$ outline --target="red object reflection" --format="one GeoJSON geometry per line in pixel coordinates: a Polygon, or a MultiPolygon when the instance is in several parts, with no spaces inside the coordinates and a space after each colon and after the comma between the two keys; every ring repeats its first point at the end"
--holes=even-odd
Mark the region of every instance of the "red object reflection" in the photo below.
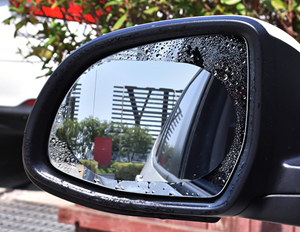
{"type": "Polygon", "coordinates": [[[102,137],[95,137],[94,142],[94,160],[98,162],[98,165],[99,167],[108,165],[111,161],[112,145],[112,138],[102,137]]]}

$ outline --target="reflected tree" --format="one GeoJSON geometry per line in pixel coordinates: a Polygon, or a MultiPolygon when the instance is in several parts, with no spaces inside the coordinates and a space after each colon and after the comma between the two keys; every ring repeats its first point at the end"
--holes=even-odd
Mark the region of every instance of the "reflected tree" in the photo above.
{"type": "Polygon", "coordinates": [[[59,139],[67,143],[77,157],[81,159],[90,159],[89,154],[93,154],[95,137],[105,137],[112,138],[112,160],[124,162],[145,162],[148,154],[153,144],[152,136],[149,134],[149,130],[147,128],[143,128],[137,125],[133,126],[129,126],[124,124],[99,120],[98,118],[94,118],[90,116],[79,122],[76,120],[69,119],[64,121],[63,126],[57,130],[56,134],[59,139]]]}
{"type": "Polygon", "coordinates": [[[81,130],[82,132],[81,124],[76,121],[78,120],[66,120],[64,123],[63,127],[57,130],[56,135],[60,140],[66,142],[72,150],[73,150],[82,146],[82,144],[81,139],[79,139],[81,136],[81,130]]]}
{"type": "Polygon", "coordinates": [[[122,135],[121,133],[119,137],[121,140],[121,145],[119,155],[120,158],[124,158],[126,157],[127,162],[141,161],[145,161],[147,157],[147,153],[149,153],[149,147],[151,148],[153,144],[152,141],[152,137],[149,133],[148,129],[141,128],[140,126],[136,125],[134,127],[130,127],[125,125],[122,125],[122,135]]]}

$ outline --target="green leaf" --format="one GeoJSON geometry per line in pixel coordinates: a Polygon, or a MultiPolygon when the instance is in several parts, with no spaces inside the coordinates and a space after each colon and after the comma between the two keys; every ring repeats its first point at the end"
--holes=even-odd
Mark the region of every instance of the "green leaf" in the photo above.
{"type": "Polygon", "coordinates": [[[20,13],[20,10],[17,8],[11,5],[9,5],[9,7],[10,11],[20,13]]]}
{"type": "Polygon", "coordinates": [[[221,5],[217,5],[215,9],[214,8],[214,13],[218,11],[222,14],[223,14],[224,10],[225,7],[221,5]]]}
{"type": "Polygon", "coordinates": [[[109,13],[106,18],[106,22],[109,22],[113,15],[111,14],[113,13],[109,13]]]}
{"type": "MultiPolygon", "coordinates": [[[[147,2],[147,0],[132,0],[132,4],[137,4],[141,2],[147,2]]],[[[148,1],[149,3],[153,1],[148,1]]]]}
{"type": "Polygon", "coordinates": [[[234,5],[242,1],[240,0],[221,0],[221,3],[227,5],[234,5]]]}
{"type": "Polygon", "coordinates": [[[182,8],[186,8],[190,7],[190,2],[184,2],[180,3],[181,2],[177,3],[176,6],[175,4],[173,9],[176,10],[180,10],[182,8]]]}
{"type": "Polygon", "coordinates": [[[19,47],[18,50],[17,54],[23,55],[21,54],[23,54],[21,49],[19,47]]]}
{"type": "Polygon", "coordinates": [[[108,7],[109,6],[116,5],[120,5],[124,4],[124,1],[111,1],[107,2],[104,6],[104,8],[108,7]]]}
{"type": "Polygon", "coordinates": [[[296,1],[298,0],[293,0],[295,1],[291,1],[291,8],[292,10],[296,9],[299,5],[300,4],[296,1]]]}
{"type": "Polygon", "coordinates": [[[103,15],[101,15],[100,20],[101,26],[105,27],[106,25],[106,17],[103,15]]]}
{"type": "Polygon", "coordinates": [[[44,47],[46,47],[53,43],[56,39],[56,36],[52,36],[49,40],[49,41],[45,43],[44,47]]]}
{"type": "Polygon", "coordinates": [[[111,31],[107,28],[103,28],[101,31],[102,34],[105,34],[110,32],[111,31]]]}
{"type": "Polygon", "coordinates": [[[39,23],[40,22],[36,19],[37,18],[32,15],[30,15],[29,18],[30,22],[35,25],[39,23]]]}
{"type": "Polygon", "coordinates": [[[263,0],[263,2],[267,9],[271,10],[269,11],[274,11],[275,10],[270,1],[271,0],[263,0]]]}
{"type": "Polygon", "coordinates": [[[125,25],[125,27],[130,27],[134,25],[132,24],[134,23],[127,21],[125,25]]]}
{"type": "Polygon", "coordinates": [[[38,32],[39,35],[39,33],[43,34],[44,33],[46,37],[49,37],[49,29],[48,25],[46,21],[44,21],[43,26],[43,30],[38,32]]]}
{"type": "Polygon", "coordinates": [[[4,24],[9,25],[11,21],[12,20],[17,18],[14,16],[12,16],[8,18],[3,21],[4,24]]]}
{"type": "Polygon", "coordinates": [[[246,8],[244,4],[240,3],[239,2],[236,6],[236,8],[239,13],[239,14],[244,15],[246,15],[246,8]]]}
{"type": "Polygon", "coordinates": [[[52,20],[50,27],[50,31],[49,31],[51,35],[55,35],[61,33],[63,29],[63,27],[67,27],[66,26],[65,24],[61,24],[60,22],[56,22],[55,20],[52,20]]]}
{"type": "Polygon", "coordinates": [[[155,6],[157,7],[148,8],[150,9],[144,10],[145,15],[146,14],[151,15],[159,10],[159,7],[155,6]]]}
{"type": "Polygon", "coordinates": [[[127,11],[123,8],[119,8],[119,12],[123,13],[124,15],[126,12],[127,11]]]}
{"type": "Polygon", "coordinates": [[[46,75],[46,77],[51,75],[53,72],[51,68],[49,68],[50,70],[46,73],[43,75],[39,75],[41,76],[36,77],[37,79],[43,77],[45,77],[46,75]]]}
{"type": "Polygon", "coordinates": [[[55,9],[53,8],[57,7],[58,4],[56,0],[52,5],[51,8],[51,9],[55,9]]]}
{"type": "Polygon", "coordinates": [[[83,9],[82,14],[85,15],[90,13],[90,8],[86,7],[84,8],[83,9]]]}
{"type": "Polygon", "coordinates": [[[281,9],[283,10],[287,10],[287,6],[283,1],[279,0],[271,0],[271,3],[273,7],[277,10],[281,9]]]}
{"type": "Polygon", "coordinates": [[[30,55],[33,56],[31,55],[37,56],[41,58],[51,59],[52,55],[52,52],[48,49],[47,48],[38,46],[39,47],[32,47],[33,51],[30,55]]]}
{"type": "Polygon", "coordinates": [[[75,3],[76,5],[81,6],[83,5],[83,2],[80,0],[76,0],[75,3]]]}
{"type": "Polygon", "coordinates": [[[120,17],[116,23],[114,24],[113,29],[114,30],[120,29],[127,18],[127,13],[125,14],[121,17],[120,17]]]}
{"type": "Polygon", "coordinates": [[[28,23],[27,22],[24,18],[23,20],[22,20],[18,23],[17,23],[15,27],[16,29],[14,35],[15,38],[17,35],[17,33],[19,30],[21,28],[28,23]]]}
{"type": "Polygon", "coordinates": [[[61,5],[62,5],[67,1],[69,0],[62,0],[60,1],[55,1],[53,5],[52,3],[51,9],[53,9],[58,6],[61,5]]]}

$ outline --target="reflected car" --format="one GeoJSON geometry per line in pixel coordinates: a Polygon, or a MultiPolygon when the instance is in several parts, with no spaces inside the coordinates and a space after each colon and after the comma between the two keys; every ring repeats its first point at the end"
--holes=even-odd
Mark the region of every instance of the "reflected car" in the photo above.
{"type": "Polygon", "coordinates": [[[208,180],[215,169],[222,167],[221,163],[229,152],[235,135],[236,121],[234,101],[226,91],[222,84],[206,70],[200,69],[184,91],[173,110],[156,143],[140,175],[136,177],[136,181],[152,181],[172,183],[176,195],[192,195],[204,197],[208,197],[218,194],[224,186],[228,178],[212,182],[208,180]]]}

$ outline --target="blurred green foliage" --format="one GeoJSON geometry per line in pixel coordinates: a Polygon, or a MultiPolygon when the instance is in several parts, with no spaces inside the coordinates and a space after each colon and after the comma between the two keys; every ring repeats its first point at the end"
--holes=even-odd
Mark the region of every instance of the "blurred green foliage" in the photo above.
{"type": "Polygon", "coordinates": [[[11,0],[10,12],[12,12],[12,16],[3,21],[6,24],[15,24],[15,36],[25,36],[28,40],[29,53],[24,55],[22,50],[18,51],[26,58],[33,56],[37,57],[42,61],[43,65],[42,69],[46,71],[45,76],[51,75],[55,67],[69,54],[78,47],[94,38],[115,30],[140,24],[162,20],[196,16],[221,15],[229,15],[229,14],[250,16],[258,18],[277,26],[285,31],[299,41],[300,15],[300,0],[187,0],[115,0],[113,1],[101,0],[11,0]],[[59,20],[50,17],[46,12],[50,9],[59,12],[59,20]],[[36,30],[32,33],[25,29],[34,26],[36,30]],[[71,21],[77,22],[75,27],[69,23],[71,21]],[[74,7],[79,10],[75,14],[73,11],[74,7]],[[37,15],[44,16],[39,18],[37,15]]]}

